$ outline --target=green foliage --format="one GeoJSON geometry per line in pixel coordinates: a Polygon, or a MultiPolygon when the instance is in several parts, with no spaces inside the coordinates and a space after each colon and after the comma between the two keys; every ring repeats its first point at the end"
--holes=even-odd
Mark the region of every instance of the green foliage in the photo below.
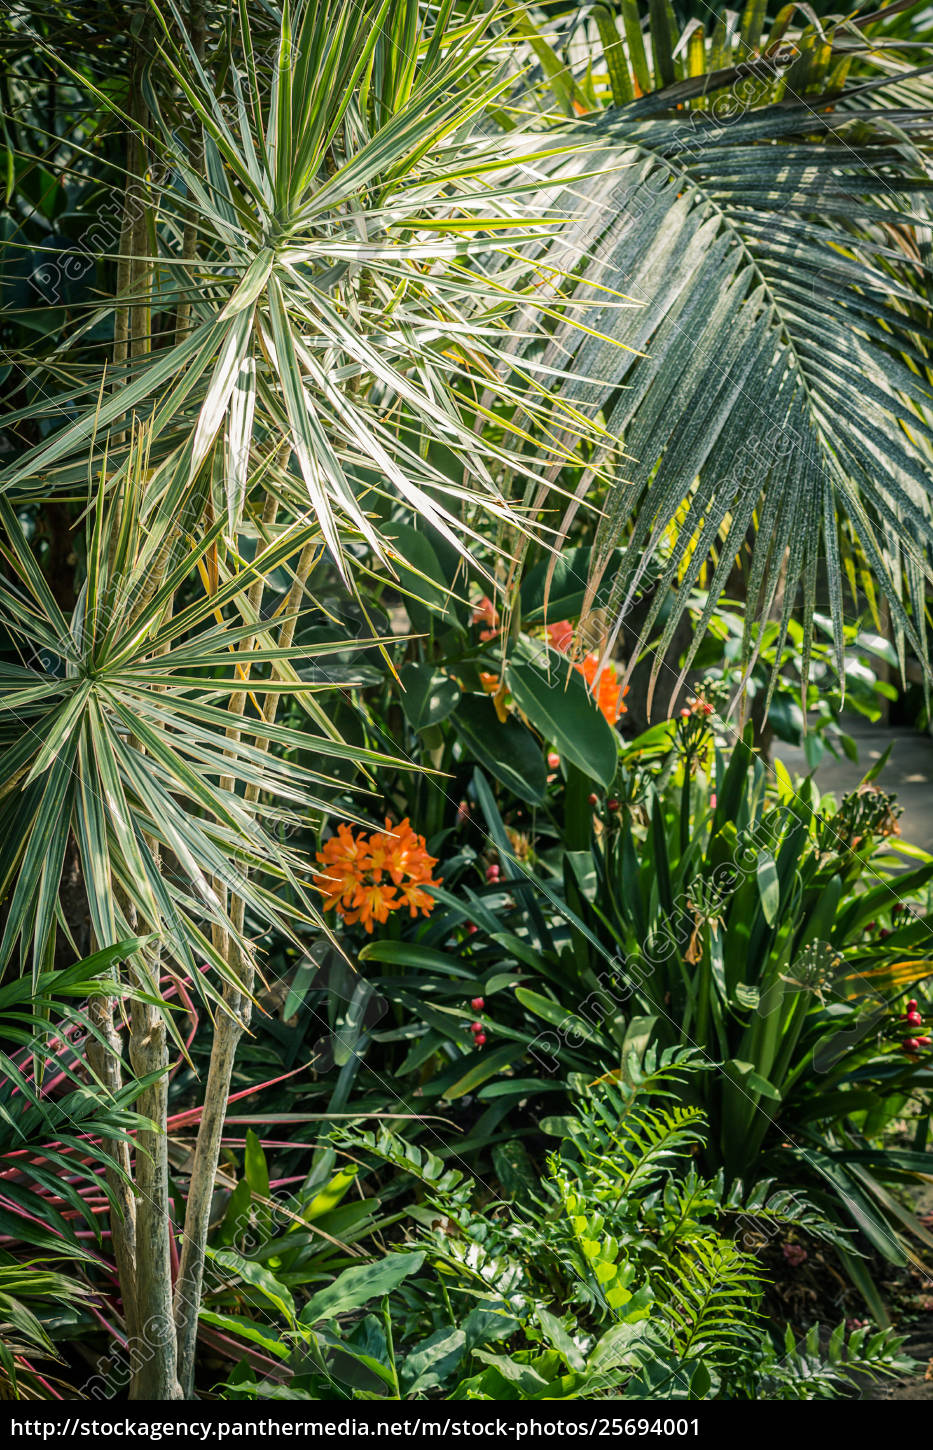
{"type": "MultiPolygon", "coordinates": [[[[480,1203],[481,1186],[431,1153],[400,1140],[390,1129],[338,1131],[333,1141],[373,1169],[385,1164],[414,1175],[423,1195],[411,1213],[416,1225],[404,1247],[345,1271],[287,1317],[277,1352],[288,1378],[261,1382],[243,1364],[230,1378],[225,1393],[234,1397],[512,1399],[757,1397],[774,1383],[802,1398],[845,1391],[854,1373],[892,1374],[907,1366],[892,1335],[834,1334],[825,1360],[814,1358],[817,1328],[806,1338],[807,1360],[790,1335],[785,1355],[764,1328],[758,1306],[764,1281],[758,1262],[718,1229],[726,1205],[721,1180],[700,1180],[689,1166],[694,1148],[705,1137],[703,1115],[663,1101],[698,1071],[689,1054],[679,1053],[651,1069],[637,1089],[589,1089],[577,1102],[578,1115],[567,1123],[568,1135],[548,1159],[547,1173],[525,1201],[480,1203]]],[[[759,1204],[759,1218],[778,1226],[784,1218],[759,1204]]]]}
{"type": "MultiPolygon", "coordinates": [[[[770,742],[773,737],[804,749],[809,769],[816,769],[828,749],[836,758],[842,754],[855,762],[858,746],[839,721],[843,710],[875,723],[882,718],[883,702],[897,700],[897,690],[884,678],[885,668],[897,666],[897,655],[887,640],[856,623],[844,625],[843,678],[835,674],[836,655],[832,622],[824,615],[814,614],[815,634],[810,648],[809,677],[805,690],[802,677],[804,632],[797,620],[789,621],[779,655],[776,649],[783,633],[777,620],[771,620],[755,632],[756,662],[750,675],[742,666],[745,625],[742,608],[721,600],[708,626],[708,636],[693,660],[705,696],[716,703],[726,716],[738,694],[743,692],[756,727],[756,743],[770,742]]],[[[702,597],[695,606],[698,613],[702,608],[702,597]]]]}
{"type": "Polygon", "coordinates": [[[655,679],[695,582],[710,561],[708,607],[692,631],[698,648],[738,556],[750,540],[744,656],[751,654],[755,622],[774,610],[780,624],[779,657],[792,619],[802,625],[804,688],[820,570],[825,570],[838,673],[843,675],[843,574],[886,596],[901,649],[907,639],[925,660],[925,596],[933,537],[926,480],[931,453],[928,319],[917,293],[916,260],[892,240],[889,227],[926,214],[930,91],[910,49],[888,41],[880,74],[870,77],[872,17],[832,16],[819,28],[785,5],[773,21],[751,0],[742,17],[697,15],[679,38],[668,6],[624,1],[620,18],[600,4],[587,13],[559,9],[525,31],[542,63],[537,88],[569,116],[619,172],[612,189],[581,154],[578,180],[557,194],[575,199],[584,252],[577,298],[593,304],[589,333],[570,340],[559,329],[544,358],[574,373],[563,394],[582,407],[597,408],[628,451],[596,533],[592,583],[609,578],[613,637],[633,657],[651,642],[664,608],[655,679]],[[662,587],[641,619],[628,618],[644,564],[663,548],[662,587]],[[629,546],[618,569],[609,562],[612,548],[622,540],[629,546]]]}
{"type": "MultiPolygon", "coordinates": [[[[930,921],[922,907],[905,910],[902,903],[933,880],[933,863],[915,848],[900,847],[893,804],[870,780],[838,809],[806,783],[797,791],[779,770],[775,789],[745,744],[721,756],[700,706],[684,720],[657,728],[623,749],[613,807],[589,808],[588,848],[567,849],[566,838],[541,836],[533,863],[518,858],[489,788],[477,774],[474,793],[504,868],[491,887],[439,892],[445,909],[405,942],[373,942],[363,960],[385,963],[378,989],[410,1014],[408,1065],[420,1071],[422,1097],[442,1104],[456,1097],[470,1058],[463,1058],[469,998],[482,996],[488,1047],[476,1054],[469,1089],[486,1108],[469,1141],[496,1131],[510,1113],[521,1123],[528,1106],[556,1104],[567,1080],[623,1082],[631,1075],[650,1040],[668,1049],[692,1047],[721,1069],[698,1077],[692,1091],[713,1125],[704,1160],[730,1184],[762,1173],[828,1195],[839,1224],[855,1224],[891,1263],[905,1262],[905,1232],[927,1245],[924,1226],[890,1196],[927,1164],[924,1153],[881,1146],[880,1134],[929,1083],[928,1057],[903,1052],[902,994],[933,974],[927,951],[930,921]],[[892,883],[888,873],[901,848],[915,864],[892,883]],[[417,983],[396,970],[418,968],[417,983]]],[[[589,785],[570,767],[562,767],[564,820],[589,785]]]]}
{"type": "Polygon", "coordinates": [[[692,604],[692,639],[679,666],[719,669],[786,738],[812,704],[822,739],[849,747],[834,718],[843,687],[867,714],[886,689],[860,657],[923,660],[930,565],[929,82],[913,48],[930,24],[899,13],[825,18],[750,0],[742,16],[692,14],[682,36],[667,3],[533,8],[393,0],[126,6],[32,0],[6,8],[0,98],[7,177],[0,237],[5,423],[0,491],[0,1104],[2,1364],[13,1392],[43,1393],[26,1356],[99,1324],[118,1342],[154,1317],[179,1331],[111,1383],[136,1399],[193,1394],[197,1320],[230,1396],[516,1398],[826,1395],[904,1363],[887,1333],[774,1338],[764,1320],[758,1239],[789,1233],[822,1241],[884,1315],[863,1260],[866,1248],[898,1265],[933,1241],[906,1203],[926,1154],[929,1055],[911,1046],[903,997],[931,976],[928,911],[894,912],[892,892],[917,900],[933,880],[933,859],[894,844],[898,809],[870,780],[838,808],[711,736],[705,703],[623,745],[615,655],[666,661],[692,604]],[[410,818],[442,865],[431,914],[329,939],[311,866],[326,829],[410,818]],[[843,625],[844,579],[875,620],[877,638],[843,625]],[[57,964],[75,941],[106,948],[64,973],[57,964]],[[726,586],[745,592],[744,614],[716,613],[726,586]],[[912,1147],[890,1133],[920,1107],[912,1147]],[[198,1125],[192,1154],[172,1132],[198,1125]]]}

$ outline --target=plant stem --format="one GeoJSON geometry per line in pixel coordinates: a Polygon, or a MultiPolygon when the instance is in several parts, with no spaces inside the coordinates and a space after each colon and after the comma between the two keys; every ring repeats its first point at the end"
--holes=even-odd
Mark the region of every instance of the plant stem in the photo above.
{"type": "MultiPolygon", "coordinates": [[[[231,931],[221,945],[227,959],[236,969],[237,985],[228,982],[224,989],[225,1012],[218,1016],[192,1170],[180,1266],[175,1298],[175,1310],[179,1356],[179,1379],[186,1397],[193,1392],[195,1350],[209,1220],[227,1102],[238,1042],[250,1024],[255,967],[252,959],[239,953],[235,942],[244,924],[245,902],[241,896],[234,896],[230,909],[231,931]],[[239,959],[234,963],[230,960],[235,951],[239,959]]],[[[285,606],[286,617],[279,633],[279,647],[288,648],[293,642],[298,610],[318,546],[309,542],[302,551],[285,606]]],[[[281,695],[271,692],[266,698],[262,713],[264,721],[274,721],[281,695]]],[[[262,605],[263,581],[257,580],[249,593],[250,604],[257,617],[262,605]]],[[[231,698],[231,712],[240,716],[245,708],[246,690],[231,698]]],[[[264,522],[270,526],[276,515],[275,500],[267,494],[264,522]]],[[[245,804],[256,804],[260,787],[250,782],[244,793],[245,804]]],[[[269,742],[257,739],[256,748],[265,752],[269,742]]],[[[230,739],[239,738],[240,729],[230,728],[230,739]]]]}
{"type": "MultiPolygon", "coordinates": [[[[103,1146],[117,1167],[106,1171],[107,1183],[118,1209],[110,1212],[110,1226],[128,1340],[132,1345],[137,1334],[136,1243],[136,1202],[129,1180],[131,1176],[130,1146],[128,1142],[117,1140],[105,1140],[103,1146]]],[[[114,999],[101,997],[93,1000],[88,1007],[90,1015],[106,1041],[106,1047],[94,1038],[88,1038],[88,1061],[94,1073],[112,1095],[122,1088],[121,1058],[122,1044],[114,1019],[114,999]]]]}
{"type": "MultiPolygon", "coordinates": [[[[190,329],[191,311],[191,296],[194,284],[187,271],[187,266],[179,270],[179,286],[186,289],[178,303],[175,322],[175,342],[181,341],[190,329]]],[[[206,38],[206,24],[204,0],[193,0],[190,9],[190,41],[199,61],[203,62],[206,38]]],[[[198,234],[197,223],[190,217],[185,224],[182,245],[182,262],[186,264],[193,263],[196,257],[198,234]]],[[[200,172],[203,165],[203,144],[199,127],[190,149],[191,164],[200,172]]]]}
{"type": "MultiPolygon", "coordinates": [[[[137,1244],[136,1280],[138,1321],[129,1398],[133,1400],[169,1400],[182,1398],[176,1370],[177,1359],[172,1298],[167,1133],[168,1092],[167,1071],[169,1062],[165,1018],[155,1003],[133,1001],[131,1013],[130,1056],[134,1073],[140,1078],[157,1072],[159,1078],[144,1089],[137,1102],[138,1111],[155,1125],[150,1129],[141,1129],[136,1136],[135,1175],[138,1197],[136,1230],[137,1244]]],[[[151,996],[158,994],[158,958],[153,963],[154,983],[138,967],[135,973],[137,987],[151,996]]]]}

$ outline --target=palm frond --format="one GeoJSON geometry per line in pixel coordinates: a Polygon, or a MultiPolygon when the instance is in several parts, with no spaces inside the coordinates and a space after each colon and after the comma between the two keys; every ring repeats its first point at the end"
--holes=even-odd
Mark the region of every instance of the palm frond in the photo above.
{"type": "Polygon", "coordinates": [[[808,637],[817,604],[829,608],[838,642],[843,639],[840,518],[846,519],[891,607],[899,638],[923,656],[924,582],[930,577],[933,540],[929,484],[931,454],[929,346],[933,335],[920,298],[926,275],[913,237],[926,226],[928,182],[923,154],[931,138],[930,116],[864,111],[828,116],[806,106],[781,104],[740,117],[728,126],[663,118],[626,123],[624,108],[593,124],[600,135],[617,143],[629,165],[609,198],[583,182],[592,283],[617,286],[646,304],[592,322],[632,350],[611,352],[595,338],[560,337],[554,346],[571,355],[583,379],[599,375],[603,383],[570,385],[575,403],[603,408],[608,430],[634,459],[608,496],[596,543],[604,560],[623,537],[628,547],[609,594],[615,634],[633,660],[651,637],[671,587],[678,601],[666,619],[657,652],[662,658],[701,571],[716,552],[707,582],[709,606],[694,628],[696,646],[747,536],[753,537],[748,579],[748,628],[773,608],[779,583],[787,582],[780,614],[782,634],[800,606],[808,637]],[[625,620],[650,558],[663,548],[665,565],[640,633],[628,639],[625,620]]]}

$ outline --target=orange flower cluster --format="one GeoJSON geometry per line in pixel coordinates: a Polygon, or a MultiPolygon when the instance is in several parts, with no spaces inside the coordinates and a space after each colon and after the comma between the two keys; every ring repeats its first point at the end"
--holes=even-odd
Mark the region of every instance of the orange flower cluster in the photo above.
{"type": "MultiPolygon", "coordinates": [[[[627,706],[622,702],[629,691],[628,685],[621,691],[615,665],[610,663],[601,672],[595,691],[596,704],[610,725],[615,725],[620,715],[627,713],[627,706]]],[[[566,654],[572,645],[574,630],[569,620],[562,620],[548,626],[547,633],[550,646],[566,654]]],[[[592,652],[574,666],[581,672],[592,692],[599,664],[599,656],[592,652]]]]}
{"type": "Polygon", "coordinates": [[[436,901],[424,888],[441,884],[431,876],[438,859],[428,855],[424,837],[414,832],[407,817],[395,828],[386,817],[386,831],[368,835],[341,824],[316,855],[322,869],[314,875],[313,884],[324,896],[324,911],[336,909],[348,924],[360,922],[371,935],[374,921],[385,923],[389,913],[407,906],[413,919],[420,911],[427,916],[432,910],[436,901]]]}

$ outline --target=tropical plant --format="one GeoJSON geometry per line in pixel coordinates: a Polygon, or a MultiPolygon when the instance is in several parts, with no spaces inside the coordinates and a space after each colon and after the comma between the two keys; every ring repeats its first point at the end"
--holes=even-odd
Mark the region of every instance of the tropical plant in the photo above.
{"type": "MultiPolygon", "coordinates": [[[[635,1081],[588,1090],[575,1102],[576,1114],[558,1125],[563,1138],[539,1183],[528,1160],[503,1150],[497,1160],[502,1200],[479,1207],[480,1185],[437,1155],[400,1139],[386,1124],[371,1133],[344,1129],[333,1134],[336,1145],[369,1172],[385,1164],[419,1184],[423,1200],[411,1211],[418,1225],[406,1241],[372,1262],[350,1267],[299,1305],[290,1297],[285,1321],[264,1341],[290,1374],[283,1391],[244,1363],[227,1384],[232,1397],[348,1398],[543,1399],[598,1397],[653,1399],[753,1396],[761,1392],[765,1376],[800,1396],[843,1392],[862,1368],[874,1376],[910,1367],[892,1334],[835,1333],[825,1368],[809,1339],[798,1349],[792,1336],[784,1353],[762,1325],[758,1310],[763,1277],[756,1261],[716,1227],[731,1210],[720,1180],[702,1180],[688,1164],[705,1131],[702,1113],[670,1102],[698,1067],[680,1050],[650,1057],[635,1081]]],[[[747,1206],[746,1213],[765,1229],[786,1223],[780,1203],[747,1206]]],[[[264,1290],[281,1314],[290,1279],[276,1270],[264,1290]]],[[[802,1199],[796,1206],[817,1233],[835,1230],[802,1199]]],[[[254,1325],[239,1329],[250,1342],[260,1342],[254,1325]]]]}
{"type": "MultiPolygon", "coordinates": [[[[736,560],[748,543],[746,655],[753,652],[752,622],[775,610],[783,634],[798,607],[805,640],[802,673],[806,689],[812,623],[822,568],[840,678],[843,674],[843,565],[888,599],[897,640],[909,639],[925,661],[925,581],[929,576],[930,385],[927,280],[920,241],[929,183],[930,87],[902,35],[902,5],[798,25],[795,7],[786,4],[772,21],[754,0],[742,12],[692,18],[679,38],[670,7],[621,0],[619,16],[608,5],[549,11],[545,24],[523,23],[539,67],[516,88],[548,96],[601,150],[620,178],[608,194],[605,175],[585,177],[593,158],[581,156],[579,182],[554,194],[575,197],[579,214],[572,241],[584,253],[578,299],[594,302],[603,288],[625,293],[633,305],[594,311],[586,335],[556,335],[543,357],[575,372],[562,394],[580,406],[600,409],[611,436],[626,443],[625,485],[608,491],[597,535],[592,591],[610,568],[610,647],[619,638],[633,662],[667,609],[654,677],[712,550],[708,603],[692,634],[697,647],[736,560]],[[653,602],[632,628],[628,615],[645,566],[667,539],[670,545],[653,602]],[[618,569],[610,561],[621,536],[629,546],[618,569]],[[610,352],[604,335],[626,346],[610,352]]],[[[585,471],[575,489],[579,500],[592,483],[585,471]]]]}
{"type": "MultiPolygon", "coordinates": [[[[257,971],[251,928],[317,918],[291,852],[270,829],[314,808],[320,772],[291,758],[348,756],[359,769],[379,758],[338,741],[301,675],[293,635],[323,550],[348,586],[393,556],[392,507],[401,504],[463,550],[484,515],[523,531],[533,525],[508,497],[543,482],[547,463],[573,452],[555,438],[559,423],[594,441],[603,430],[554,396],[548,373],[512,354],[513,316],[525,308],[532,333],[562,315],[563,305],[524,253],[553,226],[507,173],[510,157],[527,161],[570,144],[516,133],[505,146],[475,123],[509,82],[497,74],[487,16],[385,3],[309,5],[254,19],[243,4],[233,20],[201,9],[192,33],[176,7],[144,7],[131,30],[128,83],[96,70],[97,52],[56,51],[21,11],[10,17],[82,99],[127,131],[124,157],[94,180],[118,197],[121,219],[111,300],[86,311],[67,359],[70,422],[21,451],[4,477],[4,622],[10,641],[3,693],[10,743],[4,758],[5,807],[19,824],[5,839],[4,888],[13,891],[2,951],[44,963],[53,945],[62,862],[74,841],[95,941],[106,944],[140,930],[155,942],[129,964],[136,997],[129,1030],[131,1068],[146,1081],[134,1168],[138,1195],[114,1229],[130,1341],[148,1321],[179,1326],[137,1354],[132,1396],[167,1398],[190,1392],[208,1220],[236,1045],[249,1020],[257,971]],[[187,1204],[173,1305],[166,1079],[172,1022],[161,1001],[164,977],[199,986],[217,1022],[187,1204]],[[36,509],[51,496],[87,511],[74,608],[60,605],[34,551],[36,509]],[[320,732],[282,730],[275,715],[283,695],[297,696],[320,732]],[[523,452],[533,434],[543,451],[523,452]]],[[[63,398],[56,344],[31,373],[57,410],[63,398]]],[[[85,121],[78,122],[62,174],[86,177],[85,121]]],[[[7,422],[38,422],[34,398],[7,422]]],[[[101,1025],[117,1048],[120,1032],[107,1008],[101,1025]]]]}
{"type": "MultiPolygon", "coordinates": [[[[538,737],[557,746],[571,777],[564,822],[570,855],[589,850],[591,781],[609,790],[619,744],[598,696],[619,702],[606,655],[632,597],[647,594],[636,638],[648,639],[673,591],[661,652],[698,570],[713,549],[712,601],[752,530],[748,618],[768,613],[783,579],[778,658],[801,580],[804,690],[820,547],[826,554],[836,644],[841,637],[841,557],[876,571],[898,631],[922,653],[927,546],[928,334],[923,313],[929,100],[896,31],[863,45],[858,21],[798,30],[784,11],[768,32],[797,55],[786,75],[766,56],[752,59],[754,92],[727,126],[709,110],[762,43],[759,4],[706,40],[694,25],[681,61],[666,8],[653,6],[648,47],[631,0],[620,32],[601,6],[551,48],[532,13],[451,0],[349,0],[227,8],[153,0],[106,9],[107,44],[92,7],[26,0],[5,11],[2,94],[9,181],[3,246],[8,455],[0,477],[0,792],[4,970],[41,981],[69,940],[85,951],[138,941],[109,994],[93,993],[88,1068],[116,1104],[136,1103],[134,1133],[100,1124],[134,1398],[190,1395],[213,1198],[237,1050],[263,989],[261,947],[323,934],[322,903],[309,881],[326,817],[368,833],[404,819],[436,856],[432,821],[362,794],[377,767],[398,774],[413,763],[329,707],[360,679],[342,661],[364,649],[391,674],[388,634],[369,615],[373,596],[451,613],[464,675],[413,649],[402,682],[422,766],[454,695],[444,747],[457,762],[522,759],[511,780],[534,808],[550,800],[538,737]],[[168,1144],[170,1069],[204,1053],[175,1021],[199,996],[213,1029],[188,1175],[183,1222],[177,1222],[168,1144]],[[599,607],[610,625],[576,653],[541,630],[599,607]],[[752,430],[751,390],[778,428],[745,478],[731,471],[752,430]],[[464,614],[463,583],[500,616],[486,659],[464,614]],[[563,578],[581,597],[555,615],[556,544],[570,540],[563,578]],[[616,171],[624,180],[609,212],[593,198],[616,171]],[[578,535],[590,502],[600,511],[596,542],[578,535]],[[486,700],[478,666],[494,660],[497,686],[486,700]],[[531,550],[535,617],[519,568],[531,550]],[[144,1324],[176,1326],[146,1345],[144,1324]],[[338,624],[352,606],[361,631],[338,624]]],[[[331,1035],[345,1056],[327,1106],[341,1112],[354,1079],[359,1020],[331,998],[331,1035]]],[[[534,884],[518,893],[541,930],[534,884]]],[[[560,910],[588,915],[570,888],[560,910]]]]}
{"type": "MultiPolygon", "coordinates": [[[[782,629],[776,620],[767,621],[756,635],[757,662],[750,676],[744,671],[741,656],[745,622],[742,609],[722,600],[708,627],[708,637],[693,659],[702,693],[725,712],[738,694],[756,727],[755,744],[767,759],[774,738],[803,748],[809,769],[815,770],[827,751],[857,761],[858,746],[841,722],[842,709],[875,723],[882,718],[883,701],[895,701],[899,694],[884,674],[898,664],[895,652],[889,641],[857,623],[844,626],[844,675],[841,681],[835,677],[832,623],[825,615],[814,614],[815,634],[811,645],[809,682],[804,693],[801,678],[803,631],[796,619],[789,622],[780,656],[774,652],[782,629]],[[766,718],[761,709],[770,695],[770,702],[766,718]]],[[[701,595],[694,607],[701,612],[704,602],[701,595]]]]}
{"type": "Polygon", "coordinates": [[[106,1000],[130,1003],[131,994],[115,975],[117,964],[144,944],[132,938],[64,969],[42,970],[32,982],[26,975],[0,985],[0,1322],[4,1328],[0,1356],[5,1384],[14,1398],[61,1397],[54,1385],[58,1363],[52,1369],[42,1361],[62,1362],[56,1343],[80,1325],[93,1325],[91,1283],[99,1285],[101,1221],[106,1214],[118,1222],[133,1187],[113,1156],[131,1142],[131,1135],[151,1126],[133,1106],[149,1085],[144,1078],[114,1092],[106,1071],[98,1078],[93,1065],[108,1067],[110,1046],[98,1022],[94,1005],[106,1000]]]}
{"type": "MultiPolygon", "coordinates": [[[[929,1045],[915,1001],[905,1010],[904,992],[933,975],[927,948],[930,920],[923,901],[933,862],[897,839],[897,808],[871,779],[839,807],[778,767],[775,788],[744,742],[727,757],[717,752],[705,702],[623,747],[613,796],[590,794],[588,846],[567,840],[574,802],[591,784],[572,766],[561,765],[563,822],[525,835],[503,821],[488,783],[477,770],[472,791],[487,832],[484,858],[496,860],[492,879],[462,850],[459,881],[447,876],[430,921],[365,945],[360,961],[380,965],[374,987],[405,1010],[407,1054],[397,1070],[419,1072],[419,1096],[440,1105],[469,1093],[484,1110],[469,1136],[470,1145],[535,1124],[536,1110],[556,1111],[570,1080],[613,1080],[648,1042],[696,1047],[721,1067],[694,1087],[711,1121],[707,1163],[732,1182],[753,1172],[815,1187],[842,1222],[856,1223],[883,1257],[900,1264],[930,1245],[927,1228],[896,1200],[901,1186],[929,1166],[922,1115],[914,1148],[880,1145],[882,1132],[929,1084],[929,1045]],[[906,852],[911,868],[891,877],[892,846],[906,852]],[[477,1019],[483,1038],[470,1041],[470,1019],[477,1019]]],[[[858,1261],[841,1241],[836,1247],[879,1317],[884,1308],[858,1261]]]]}

